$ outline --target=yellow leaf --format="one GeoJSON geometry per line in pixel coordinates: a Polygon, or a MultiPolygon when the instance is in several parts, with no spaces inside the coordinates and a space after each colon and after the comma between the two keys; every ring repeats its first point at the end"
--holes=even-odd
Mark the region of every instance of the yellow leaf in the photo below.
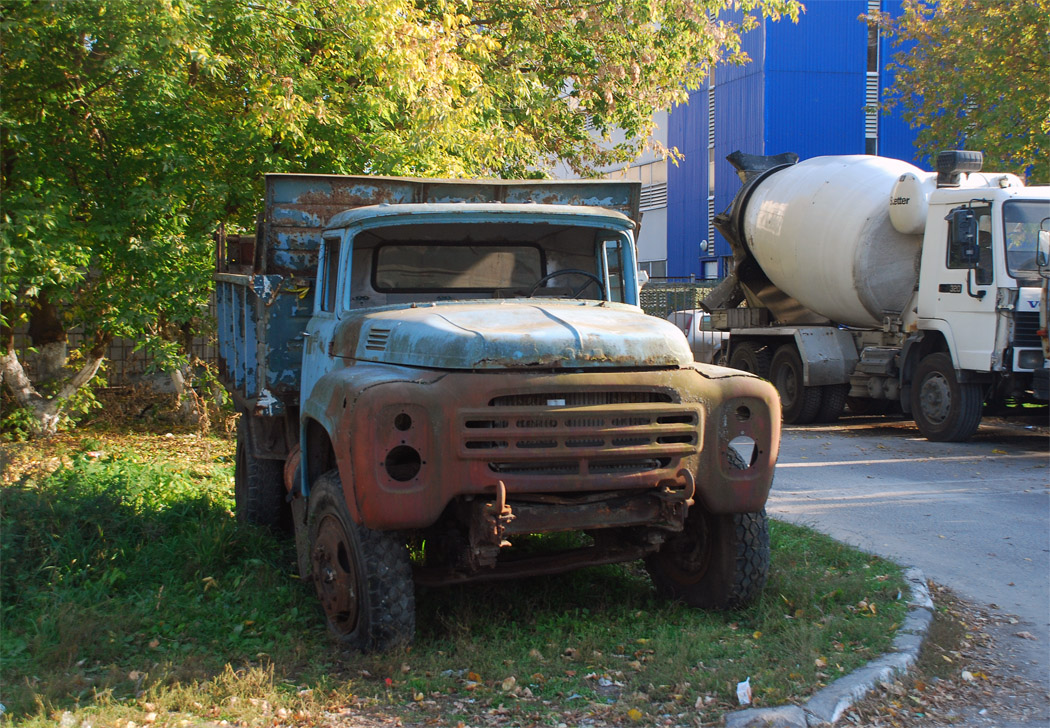
{"type": "Polygon", "coordinates": [[[642,719],[643,715],[642,712],[635,708],[631,708],[627,714],[630,719],[634,721],[638,721],[642,719]]]}
{"type": "Polygon", "coordinates": [[[762,637],[762,633],[763,632],[755,630],[757,631],[753,632],[752,637],[757,640],[761,638],[762,637]]]}

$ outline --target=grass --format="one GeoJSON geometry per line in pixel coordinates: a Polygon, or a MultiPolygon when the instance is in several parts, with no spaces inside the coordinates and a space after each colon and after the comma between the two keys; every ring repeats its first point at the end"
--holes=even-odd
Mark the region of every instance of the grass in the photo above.
{"type": "Polygon", "coordinates": [[[905,588],[898,567],[797,526],[772,522],[773,566],[763,598],[745,610],[723,614],[701,612],[658,600],[640,563],[598,567],[558,577],[417,591],[417,639],[411,649],[369,657],[342,651],[327,637],[312,589],[295,578],[293,543],[237,523],[232,516],[232,442],[198,435],[158,436],[119,431],[84,432],[44,444],[8,445],[0,528],[0,681],[8,718],[24,726],[49,725],[67,713],[65,723],[186,725],[221,720],[248,725],[309,724],[324,715],[348,711],[419,721],[438,718],[444,723],[572,724],[587,716],[591,721],[708,722],[736,706],[735,683],[750,676],[756,706],[796,701],[887,648],[906,608],[897,595],[905,588]]]}

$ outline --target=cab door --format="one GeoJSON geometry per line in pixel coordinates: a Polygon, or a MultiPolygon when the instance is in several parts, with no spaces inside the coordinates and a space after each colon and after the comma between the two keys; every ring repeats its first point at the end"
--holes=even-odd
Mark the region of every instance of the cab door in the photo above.
{"type": "Polygon", "coordinates": [[[344,236],[338,231],[333,234],[326,233],[319,252],[319,264],[316,287],[314,312],[304,332],[304,355],[302,373],[301,401],[307,401],[316,382],[335,367],[335,359],[331,353],[331,346],[339,315],[345,308],[342,302],[346,295],[344,288],[348,276],[339,274],[348,263],[342,260],[344,256],[344,236]]]}
{"type": "Polygon", "coordinates": [[[939,215],[931,208],[931,218],[943,216],[946,223],[927,231],[924,245],[920,283],[919,312],[923,328],[941,330],[952,347],[956,368],[983,371],[991,370],[997,327],[995,273],[1001,250],[994,242],[991,204],[980,199],[956,206],[939,215]]]}

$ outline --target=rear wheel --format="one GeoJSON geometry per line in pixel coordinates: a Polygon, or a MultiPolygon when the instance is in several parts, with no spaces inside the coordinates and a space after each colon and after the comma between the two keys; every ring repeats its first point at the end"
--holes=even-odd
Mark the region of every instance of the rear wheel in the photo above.
{"type": "Polygon", "coordinates": [[[977,431],[982,416],[983,390],[979,384],[959,383],[950,355],[943,353],[935,353],[924,358],[917,367],[911,390],[912,413],[919,429],[930,441],[966,441],[977,431]]]}
{"type": "Polygon", "coordinates": [[[687,517],[684,530],[668,539],[657,552],[646,559],[646,567],[658,592],[663,596],[698,608],[723,610],[744,606],[759,595],[767,580],[770,558],[768,523],[765,512],[737,514],[710,514],[698,506],[692,506],[687,517]]]}
{"type": "Polygon", "coordinates": [[[793,345],[786,345],[778,349],[772,360],[770,379],[780,395],[784,422],[792,424],[807,424],[814,420],[821,406],[821,388],[805,386],[803,366],[801,358],[793,345]]]}
{"type": "Polygon", "coordinates": [[[732,347],[728,362],[729,367],[755,374],[765,379],[769,379],[770,365],[770,355],[767,347],[750,342],[746,342],[732,347]]]}
{"type": "Polygon", "coordinates": [[[349,647],[366,651],[379,651],[410,642],[413,638],[415,626],[414,588],[408,552],[404,542],[391,532],[375,531],[354,523],[349,514],[338,473],[332,470],[317,481],[309,493],[307,523],[309,537],[311,574],[330,630],[340,642],[349,647]]]}
{"type": "Polygon", "coordinates": [[[248,415],[242,413],[238,426],[235,460],[235,514],[239,522],[268,527],[277,531],[289,531],[291,526],[291,514],[284,482],[284,461],[264,459],[254,456],[247,419],[248,415]]]}
{"type": "Polygon", "coordinates": [[[815,418],[815,422],[822,423],[831,423],[837,421],[845,408],[849,384],[834,384],[821,387],[821,397],[820,406],[815,418]]]}

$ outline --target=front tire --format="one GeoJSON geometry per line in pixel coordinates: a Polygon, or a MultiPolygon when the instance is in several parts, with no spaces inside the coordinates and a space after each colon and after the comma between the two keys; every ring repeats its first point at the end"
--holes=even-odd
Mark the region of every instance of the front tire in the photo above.
{"type": "Polygon", "coordinates": [[[711,514],[696,505],[690,508],[683,532],[674,535],[661,546],[660,550],[646,559],[646,567],[658,593],[667,598],[705,609],[726,610],[744,606],[759,596],[767,580],[770,560],[768,521],[764,510],[756,513],[730,514],[711,514]]]}
{"type": "Polygon", "coordinates": [[[968,440],[978,429],[982,417],[983,389],[979,384],[959,383],[950,355],[943,353],[936,353],[927,356],[919,363],[912,383],[911,394],[912,414],[921,433],[931,441],[958,442],[968,440]]]}
{"type": "Polygon", "coordinates": [[[336,471],[330,471],[317,480],[309,493],[307,523],[310,548],[311,573],[330,631],[344,646],[365,651],[382,651],[413,641],[415,626],[414,586],[406,545],[394,533],[372,530],[353,522],[348,511],[340,478],[336,471]]]}

